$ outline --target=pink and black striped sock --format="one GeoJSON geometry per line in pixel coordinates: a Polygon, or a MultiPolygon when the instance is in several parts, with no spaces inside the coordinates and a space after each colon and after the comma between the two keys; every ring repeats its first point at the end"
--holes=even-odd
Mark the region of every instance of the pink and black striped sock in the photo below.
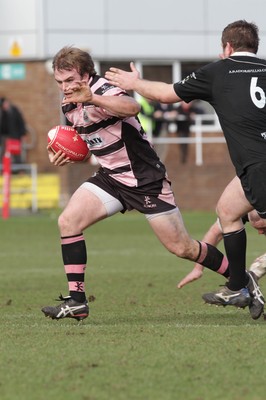
{"type": "Polygon", "coordinates": [[[62,254],[66,276],[67,276],[69,291],[69,295],[75,300],[82,303],[86,300],[84,281],[85,279],[85,270],[87,261],[87,257],[86,246],[83,234],[82,233],[77,235],[65,237],[61,237],[61,242],[62,254]]]}
{"type": "Polygon", "coordinates": [[[200,248],[199,255],[196,261],[198,263],[211,270],[228,278],[229,276],[228,260],[227,259],[217,248],[209,244],[202,241],[198,241],[200,248]]]}

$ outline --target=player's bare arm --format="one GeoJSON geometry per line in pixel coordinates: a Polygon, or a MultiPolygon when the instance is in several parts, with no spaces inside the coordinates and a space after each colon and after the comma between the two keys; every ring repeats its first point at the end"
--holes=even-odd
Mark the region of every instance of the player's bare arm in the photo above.
{"type": "Polygon", "coordinates": [[[249,211],[248,218],[250,223],[252,227],[256,228],[259,234],[263,234],[266,235],[266,220],[259,217],[258,213],[254,210],[250,212],[249,211]]]}
{"type": "Polygon", "coordinates": [[[102,108],[106,110],[112,114],[116,115],[122,118],[126,117],[135,116],[139,113],[141,108],[139,104],[138,104],[136,100],[129,96],[124,95],[120,96],[103,96],[94,94],[91,102],[95,105],[102,108]]]}
{"type": "Polygon", "coordinates": [[[201,278],[203,274],[203,270],[204,268],[203,266],[199,264],[195,264],[195,265],[191,272],[186,275],[178,284],[177,287],[180,289],[187,284],[192,282],[201,278]]]}
{"type": "Polygon", "coordinates": [[[130,63],[131,73],[117,68],[111,67],[110,70],[105,73],[105,76],[111,84],[120,87],[125,90],[131,90],[135,91],[144,97],[149,98],[147,99],[158,101],[162,103],[173,103],[181,101],[182,99],[178,97],[173,88],[173,84],[169,84],[162,82],[151,81],[145,80],[140,78],[139,72],[136,68],[133,62],[130,63]]]}
{"type": "MultiPolygon", "coordinates": [[[[222,233],[220,225],[217,220],[209,229],[206,233],[203,238],[203,242],[204,241],[215,246],[222,240],[222,233]]],[[[193,270],[189,273],[179,282],[177,286],[179,289],[186,285],[187,284],[197,280],[202,277],[204,267],[200,264],[196,263],[194,266],[193,270]]]]}
{"type": "Polygon", "coordinates": [[[79,82],[75,82],[69,86],[68,91],[64,98],[62,102],[64,104],[69,102],[78,103],[83,103],[87,102],[95,105],[104,109],[114,115],[116,115],[122,118],[137,115],[140,111],[140,106],[133,97],[125,96],[105,96],[99,95],[92,93],[90,87],[86,81],[79,82]]]}

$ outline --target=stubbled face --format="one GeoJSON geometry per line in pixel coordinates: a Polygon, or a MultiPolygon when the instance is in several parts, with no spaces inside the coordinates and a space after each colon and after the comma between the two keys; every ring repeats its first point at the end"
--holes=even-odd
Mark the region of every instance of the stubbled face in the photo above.
{"type": "Polygon", "coordinates": [[[73,92],[73,88],[77,86],[76,85],[82,83],[80,82],[88,81],[89,77],[87,73],[82,77],[76,69],[68,70],[57,70],[57,68],[54,72],[54,77],[60,90],[62,91],[65,97],[66,98],[74,93],[73,92]]]}

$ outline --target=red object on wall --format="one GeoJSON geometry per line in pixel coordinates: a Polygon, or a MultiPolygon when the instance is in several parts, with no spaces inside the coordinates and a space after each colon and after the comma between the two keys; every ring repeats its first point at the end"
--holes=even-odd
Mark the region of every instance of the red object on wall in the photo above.
{"type": "Polygon", "coordinates": [[[6,139],[5,146],[6,152],[11,153],[9,154],[17,155],[21,154],[21,141],[17,139],[12,139],[12,138],[10,139],[6,139]]]}
{"type": "Polygon", "coordinates": [[[7,219],[9,218],[10,210],[10,190],[11,170],[11,157],[10,153],[6,151],[2,159],[3,167],[3,200],[2,213],[2,217],[3,219],[7,219]]]}

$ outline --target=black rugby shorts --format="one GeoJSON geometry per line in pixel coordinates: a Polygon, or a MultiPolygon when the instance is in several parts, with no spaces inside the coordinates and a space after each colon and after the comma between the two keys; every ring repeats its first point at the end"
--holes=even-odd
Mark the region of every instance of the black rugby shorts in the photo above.
{"type": "Polygon", "coordinates": [[[240,178],[243,189],[246,197],[250,203],[258,213],[260,217],[266,219],[266,162],[261,162],[248,166],[244,173],[240,178]]]}
{"type": "Polygon", "coordinates": [[[175,201],[170,182],[165,179],[153,182],[149,184],[138,187],[132,187],[124,185],[103,172],[99,170],[95,175],[88,179],[88,181],[97,186],[119,200],[122,204],[124,208],[121,212],[129,211],[134,209],[144,214],[155,214],[169,211],[175,209],[176,207],[175,201]]]}

